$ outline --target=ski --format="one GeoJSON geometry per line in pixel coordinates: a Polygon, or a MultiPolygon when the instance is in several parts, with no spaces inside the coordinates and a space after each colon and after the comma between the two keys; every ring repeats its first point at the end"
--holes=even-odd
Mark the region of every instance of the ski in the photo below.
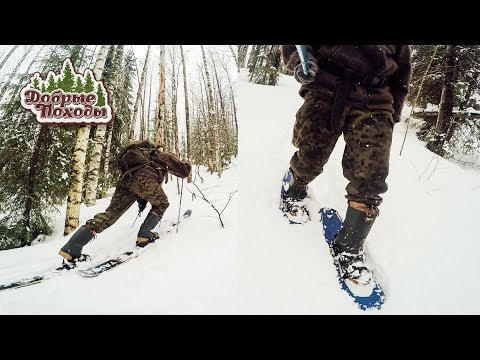
{"type": "MultiPolygon", "coordinates": [[[[125,252],[113,258],[93,266],[86,269],[72,269],[79,271],[84,277],[95,277],[101,273],[112,269],[138,256],[143,252],[145,248],[137,248],[134,250],[125,252]]],[[[61,267],[57,267],[42,274],[28,277],[5,284],[0,284],[0,291],[15,289],[40,283],[51,278],[65,273],[70,271],[61,267]]],[[[168,227],[165,233],[168,234],[172,228],[173,228],[181,222],[181,219],[180,221],[167,225],[168,227]]],[[[189,208],[183,215],[183,220],[191,216],[192,211],[189,208]]]]}
{"type": "MultiPolygon", "coordinates": [[[[350,280],[341,278],[339,264],[334,259],[334,264],[336,268],[338,280],[342,290],[344,290],[354,301],[360,309],[365,310],[373,308],[380,309],[385,300],[385,294],[374,278],[371,283],[367,285],[361,285],[355,284],[350,280]]],[[[343,225],[343,221],[337,211],[331,208],[321,208],[319,212],[321,215],[321,221],[323,225],[323,231],[325,239],[330,249],[332,256],[333,254],[333,242],[335,237],[339,232],[343,225]]]]}
{"type": "Polygon", "coordinates": [[[112,269],[130,260],[139,256],[142,251],[128,251],[123,253],[116,258],[107,260],[101,263],[87,269],[79,270],[82,275],[86,277],[95,277],[104,272],[112,269]]]}
{"type": "MultiPolygon", "coordinates": [[[[105,272],[113,269],[120,265],[125,263],[132,259],[137,257],[151,245],[147,244],[144,248],[137,248],[132,251],[127,251],[112,259],[107,260],[99,264],[93,266],[87,269],[79,270],[82,276],[89,277],[95,277],[105,272]]],[[[172,224],[169,224],[169,228],[167,228],[166,233],[167,235],[177,225],[183,221],[179,219],[179,221],[172,224]]],[[[189,218],[192,212],[189,208],[183,215],[183,219],[189,218]]]]}
{"type": "Polygon", "coordinates": [[[45,273],[41,275],[37,275],[30,277],[25,278],[5,284],[0,285],[0,292],[2,291],[19,288],[28,286],[40,283],[51,278],[62,274],[67,271],[58,270],[60,268],[56,268],[45,273]]]}
{"type": "Polygon", "coordinates": [[[8,290],[14,288],[18,288],[31,285],[42,281],[45,279],[45,275],[40,275],[42,276],[35,276],[31,278],[24,279],[7,284],[3,285],[0,285],[0,291],[8,290]]]}

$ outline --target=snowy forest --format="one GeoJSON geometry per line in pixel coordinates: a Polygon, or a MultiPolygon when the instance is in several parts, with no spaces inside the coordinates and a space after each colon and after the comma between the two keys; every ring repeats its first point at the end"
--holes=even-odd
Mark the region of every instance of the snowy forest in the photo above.
{"type": "MultiPolygon", "coordinates": [[[[236,94],[237,46],[125,45],[5,45],[0,47],[0,251],[25,246],[52,233],[52,219],[61,207],[66,208],[64,235],[68,235],[79,226],[80,204],[95,205],[97,199],[106,198],[108,189],[114,186],[119,173],[113,163],[120,150],[128,141],[148,139],[164,150],[191,161],[194,165],[207,167],[209,173],[221,177],[223,171],[238,153],[237,140],[238,131],[236,94]],[[78,74],[91,68],[96,80],[101,80],[107,89],[114,116],[113,121],[106,125],[57,125],[39,124],[32,113],[21,107],[19,92],[27,84],[34,73],[45,75],[50,71],[59,71],[65,58],[69,58],[78,74]]],[[[72,88],[85,86],[80,77],[71,83],[72,88]]]]}
{"type": "MultiPolygon", "coordinates": [[[[407,103],[412,109],[410,117],[404,116],[402,120],[409,122],[409,129],[415,132],[418,138],[425,142],[425,146],[434,153],[440,156],[470,167],[480,168],[480,45],[412,45],[412,51],[413,73],[407,103]]],[[[239,66],[248,70],[249,81],[256,84],[277,85],[280,73],[291,75],[282,65],[279,45],[239,45],[238,58],[239,66]]]]}
{"type": "Polygon", "coordinates": [[[321,174],[309,183],[307,205],[311,220],[302,224],[291,224],[280,207],[285,173],[297,148],[291,138],[304,99],[298,94],[302,84],[282,65],[281,45],[0,45],[0,249],[0,314],[158,314],[181,315],[201,314],[288,315],[395,315],[480,314],[480,283],[475,279],[480,267],[476,255],[480,250],[475,224],[480,193],[480,45],[412,45],[413,75],[400,122],[393,126],[388,173],[388,191],[382,194],[380,213],[365,242],[365,262],[386,297],[381,307],[360,308],[345,289],[326,237],[326,221],[320,208],[336,209],[343,218],[350,206],[345,196],[349,180],[344,176],[345,149],[349,141],[340,135],[321,174]],[[114,187],[120,173],[115,164],[121,148],[131,140],[147,139],[163,149],[193,163],[191,179],[170,177],[161,185],[170,203],[156,228],[160,237],[143,249],[135,245],[140,226],[149,214],[133,204],[114,225],[103,231],[84,247],[90,258],[69,271],[55,272],[64,258],[57,252],[81,225],[110,206],[114,187]],[[89,124],[41,123],[34,108],[25,107],[25,88],[40,90],[57,89],[95,97],[97,105],[107,107],[114,120],[89,124]],[[85,276],[84,267],[102,268],[106,264],[114,264],[97,276],[85,276]],[[130,260],[117,262],[127,252],[130,260]]]}

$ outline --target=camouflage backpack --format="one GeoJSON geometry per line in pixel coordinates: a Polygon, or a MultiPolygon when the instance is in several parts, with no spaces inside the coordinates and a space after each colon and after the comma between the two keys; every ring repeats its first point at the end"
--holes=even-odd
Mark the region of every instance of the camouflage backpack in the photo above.
{"type": "Polygon", "coordinates": [[[146,165],[149,165],[152,161],[150,155],[157,150],[156,146],[147,140],[141,141],[135,141],[131,142],[121,150],[115,162],[118,169],[122,171],[123,174],[136,170],[146,165]]]}

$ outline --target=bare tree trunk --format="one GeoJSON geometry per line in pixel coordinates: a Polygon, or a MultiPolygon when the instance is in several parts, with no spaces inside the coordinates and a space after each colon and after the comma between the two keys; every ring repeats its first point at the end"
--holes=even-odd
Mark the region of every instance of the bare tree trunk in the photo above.
{"type": "Polygon", "coordinates": [[[82,64],[83,62],[84,57],[87,49],[88,45],[84,45],[82,48],[82,50],[81,54],[79,58],[79,64],[82,64]]]}
{"type": "Polygon", "coordinates": [[[5,57],[0,64],[0,71],[4,65],[9,58],[18,47],[20,45],[15,45],[9,52],[5,57]]]}
{"type": "Polygon", "coordinates": [[[154,114],[155,114],[152,119],[152,128],[153,128],[151,136],[152,136],[152,142],[155,143],[157,123],[157,115],[159,110],[158,101],[159,96],[159,92],[157,92],[155,99],[155,107],[154,114]]]}
{"type": "Polygon", "coordinates": [[[209,112],[208,116],[212,125],[214,137],[215,158],[217,174],[220,178],[222,171],[222,167],[220,149],[219,133],[218,118],[213,106],[213,95],[212,88],[209,76],[206,58],[204,49],[202,44],[201,46],[202,55],[205,68],[206,79],[208,94],[208,100],[207,98],[209,112]]]}
{"type": "MultiPolygon", "coordinates": [[[[91,126],[89,125],[79,126],[77,133],[72,162],[71,177],[71,183],[67,199],[67,205],[65,222],[64,235],[70,234],[74,229],[78,227],[83,184],[83,179],[85,164],[86,152],[91,126]]],[[[109,45],[102,45],[99,52],[93,71],[93,73],[96,79],[101,79],[102,74],[108,52],[109,45]]]]}
{"type": "Polygon", "coordinates": [[[442,86],[441,100],[439,106],[439,112],[436,124],[434,140],[427,144],[427,148],[439,155],[443,156],[445,152],[444,152],[443,148],[452,119],[455,84],[456,64],[456,45],[447,45],[447,52],[445,60],[445,65],[444,80],[442,86]]]}
{"type": "Polygon", "coordinates": [[[240,71],[240,66],[237,55],[231,45],[228,45],[229,48],[232,54],[234,60],[237,66],[238,72],[240,71]]]}
{"type": "Polygon", "coordinates": [[[218,93],[220,101],[221,115],[222,118],[224,118],[225,114],[225,110],[224,101],[221,89],[221,87],[218,75],[215,64],[215,61],[212,55],[212,63],[214,71],[216,81],[217,85],[218,93]]]}
{"type": "Polygon", "coordinates": [[[20,60],[16,65],[9,77],[3,86],[0,92],[0,101],[2,100],[5,93],[8,87],[12,80],[15,76],[19,68],[32,49],[33,45],[30,45],[30,46],[25,52],[20,60]]]}
{"type": "MultiPolygon", "coordinates": [[[[146,82],[143,88],[143,95],[141,101],[141,109],[142,107],[141,114],[140,133],[140,140],[144,140],[145,138],[146,127],[145,122],[145,109],[146,103],[145,105],[146,89],[146,82]]],[[[146,70],[148,73],[148,66],[146,70]]],[[[147,75],[148,74],[145,74],[145,78],[147,75]]]]}
{"type": "Polygon", "coordinates": [[[178,80],[177,73],[175,66],[176,59],[176,55],[174,46],[172,46],[171,58],[172,68],[172,95],[171,112],[172,116],[173,144],[174,153],[179,157],[179,148],[178,144],[179,140],[178,128],[177,107],[177,95],[178,93],[177,88],[177,84],[178,80]]]}
{"type": "Polygon", "coordinates": [[[165,108],[165,131],[164,135],[165,143],[165,151],[172,151],[173,146],[172,145],[172,129],[171,112],[169,108],[165,108]]]}
{"type": "MultiPolygon", "coordinates": [[[[214,153],[211,137],[213,130],[212,126],[211,121],[209,121],[210,117],[208,113],[210,108],[208,96],[208,90],[205,90],[207,99],[205,101],[203,94],[202,86],[200,86],[200,93],[201,101],[199,107],[199,111],[205,120],[205,127],[204,136],[206,147],[206,152],[208,171],[213,174],[214,168],[213,152],[214,153]],[[203,104],[206,104],[207,111],[204,113],[203,104]]],[[[206,83],[207,83],[203,72],[200,66],[199,71],[200,76],[201,74],[201,81],[203,78],[203,83],[205,83],[205,88],[207,87],[206,83]]],[[[199,115],[199,122],[201,118],[199,115]]],[[[202,84],[202,81],[199,82],[202,84]]]]}
{"type": "Polygon", "coordinates": [[[237,118],[236,103],[236,99],[234,95],[233,88],[233,87],[229,76],[227,72],[227,78],[229,83],[231,99],[232,104],[234,113],[235,128],[236,132],[236,137],[238,137],[238,123],[237,118]]]}
{"type": "Polygon", "coordinates": [[[264,45],[253,45],[253,47],[250,53],[250,56],[248,60],[247,66],[249,70],[250,76],[249,81],[251,82],[255,73],[255,70],[257,66],[258,59],[260,52],[260,51],[263,46],[264,45]]]}
{"type": "Polygon", "coordinates": [[[238,48],[238,62],[239,68],[245,68],[247,56],[248,49],[249,45],[239,45],[238,48]]]}
{"type": "MultiPolygon", "coordinates": [[[[189,161],[191,156],[190,131],[190,122],[189,105],[188,96],[187,83],[186,68],[186,64],[182,45],[180,45],[180,49],[181,53],[183,70],[184,90],[185,104],[186,131],[186,157],[189,161]]],[[[192,176],[191,172],[187,179],[187,181],[189,184],[192,180],[192,176]]]]}
{"type": "Polygon", "coordinates": [[[109,188],[111,181],[111,177],[109,173],[109,162],[111,150],[111,146],[113,134],[114,127],[113,122],[107,126],[107,131],[105,147],[104,158],[105,160],[103,164],[102,176],[102,180],[100,184],[100,198],[106,197],[108,188],[109,188]]]}
{"type": "Polygon", "coordinates": [[[444,82],[443,82],[441,98],[439,106],[439,114],[437,119],[436,128],[436,132],[439,134],[444,134],[448,128],[453,110],[454,79],[455,69],[456,64],[455,59],[456,54],[455,51],[455,45],[447,45],[447,55],[445,63],[445,69],[444,82]]]}
{"type": "Polygon", "coordinates": [[[145,80],[146,69],[147,67],[150,48],[151,45],[148,45],[146,56],[140,80],[135,103],[134,109],[130,126],[129,139],[129,140],[133,140],[135,137],[135,132],[136,122],[138,114],[141,97],[142,92],[145,80]]]}
{"type": "Polygon", "coordinates": [[[87,68],[90,68],[95,55],[96,50],[98,46],[99,45],[95,45],[93,52],[88,65],[87,68]]]}
{"type": "Polygon", "coordinates": [[[165,139],[164,135],[165,127],[165,45],[160,45],[160,50],[159,73],[159,91],[158,106],[157,119],[155,140],[155,144],[160,147],[161,150],[164,150],[165,146],[165,139]]]}
{"type": "MultiPolygon", "coordinates": [[[[104,154],[105,158],[103,169],[103,180],[101,184],[101,197],[105,197],[108,189],[110,185],[111,179],[109,172],[109,163],[114,126],[113,120],[112,123],[108,125],[107,130],[107,138],[105,152],[104,154]]],[[[119,61],[114,65],[115,73],[115,78],[111,85],[112,89],[111,93],[112,105],[113,110],[115,111],[117,107],[116,101],[114,97],[115,92],[120,84],[122,77],[121,73],[122,71],[124,52],[124,45],[119,45],[116,56],[115,61],[119,61]]]]}
{"type": "MultiPolygon", "coordinates": [[[[85,205],[89,206],[96,204],[99,173],[101,159],[101,155],[103,151],[103,146],[106,137],[107,125],[97,125],[94,137],[94,148],[90,159],[86,186],[85,205]]],[[[119,45],[116,50],[113,68],[112,67],[113,78],[108,89],[107,89],[110,102],[114,115],[116,108],[115,93],[120,76],[123,54],[124,45],[119,45]]],[[[103,177],[108,177],[108,163],[110,152],[111,137],[113,130],[113,120],[109,127],[108,137],[107,135],[103,177]]],[[[106,190],[102,185],[102,190],[106,190]]]]}
{"type": "MultiPolygon", "coordinates": [[[[31,67],[32,67],[42,50],[44,49],[45,45],[43,45],[36,54],[35,56],[30,63],[25,73],[29,74],[30,72],[31,67]]],[[[55,52],[58,46],[54,48],[53,52],[55,52]]]]}
{"type": "Polygon", "coordinates": [[[238,138],[238,123],[237,118],[236,103],[234,94],[233,87],[226,64],[222,61],[221,64],[227,76],[227,78],[229,85],[231,101],[233,108],[236,134],[237,140],[238,138]]]}
{"type": "MultiPolygon", "coordinates": [[[[225,149],[223,153],[226,154],[230,153],[230,144],[227,139],[228,138],[228,134],[227,117],[224,99],[222,92],[221,85],[216,68],[215,61],[211,55],[212,60],[212,64],[214,71],[215,78],[217,86],[217,90],[219,99],[220,100],[215,102],[220,104],[220,117],[217,116],[217,120],[219,128],[219,136],[220,146],[225,149]]],[[[223,159],[221,159],[221,160],[223,164],[223,159]]]]}
{"type": "Polygon", "coordinates": [[[147,127],[146,131],[147,133],[147,140],[151,140],[150,121],[151,108],[151,104],[152,86],[152,74],[151,72],[150,78],[149,93],[148,104],[147,115],[147,119],[146,123],[147,127]]]}

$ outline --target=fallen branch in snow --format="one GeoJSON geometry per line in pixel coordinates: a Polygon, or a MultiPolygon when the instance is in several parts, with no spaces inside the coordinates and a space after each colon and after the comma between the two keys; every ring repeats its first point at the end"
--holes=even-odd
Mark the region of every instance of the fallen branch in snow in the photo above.
{"type": "Polygon", "coordinates": [[[428,181],[435,171],[438,165],[440,156],[436,154],[436,162],[434,167],[432,171],[428,177],[427,180],[428,181]]]}
{"type": "MultiPolygon", "coordinates": [[[[221,217],[222,214],[227,207],[230,202],[230,201],[233,196],[238,190],[236,190],[232,192],[230,192],[228,199],[225,205],[221,211],[218,210],[212,202],[207,199],[205,195],[195,182],[190,183],[193,184],[197,189],[200,194],[199,197],[208,203],[214,210],[216,212],[220,222],[220,223],[223,229],[224,228],[224,224],[221,217]]],[[[188,191],[190,191],[193,195],[197,195],[197,194],[186,187],[188,191]]]]}
{"type": "Polygon", "coordinates": [[[198,174],[199,178],[200,177],[202,185],[204,181],[205,180],[201,177],[200,172],[200,166],[198,166],[196,167],[195,178],[193,180],[194,183],[198,174]]]}

